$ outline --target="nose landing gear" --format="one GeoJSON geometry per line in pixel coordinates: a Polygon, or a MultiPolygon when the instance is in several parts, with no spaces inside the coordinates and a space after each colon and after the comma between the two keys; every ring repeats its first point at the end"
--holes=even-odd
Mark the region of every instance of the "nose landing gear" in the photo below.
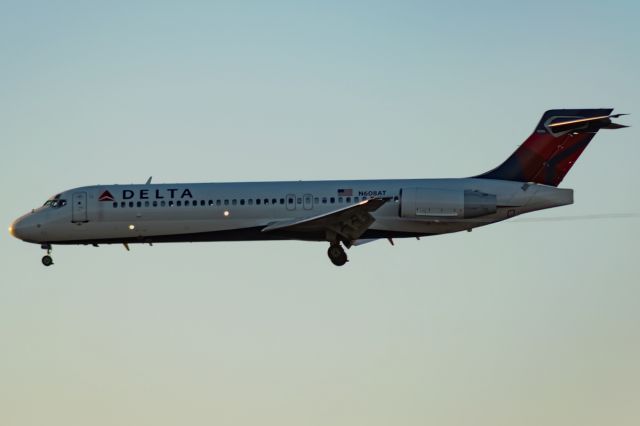
{"type": "Polygon", "coordinates": [[[42,257],[41,261],[43,265],[48,267],[49,266],[53,265],[53,260],[50,254],[51,254],[52,248],[50,244],[43,244],[41,247],[46,250],[47,250],[47,254],[46,255],[42,257]]]}
{"type": "Polygon", "coordinates": [[[346,252],[338,241],[337,243],[332,243],[329,248],[327,254],[333,264],[337,266],[342,266],[348,262],[348,258],[346,252]]]}

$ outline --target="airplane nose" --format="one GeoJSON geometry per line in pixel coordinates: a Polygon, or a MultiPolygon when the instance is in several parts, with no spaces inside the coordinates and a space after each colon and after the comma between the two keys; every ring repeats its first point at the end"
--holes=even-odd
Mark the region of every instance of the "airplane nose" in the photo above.
{"type": "Polygon", "coordinates": [[[9,233],[14,237],[21,240],[30,242],[34,242],[36,238],[36,227],[39,227],[34,222],[33,218],[29,215],[25,215],[17,219],[10,225],[9,229],[9,233]]]}
{"type": "Polygon", "coordinates": [[[14,221],[9,227],[9,233],[14,237],[20,239],[22,239],[24,233],[24,229],[22,217],[14,221]]]}

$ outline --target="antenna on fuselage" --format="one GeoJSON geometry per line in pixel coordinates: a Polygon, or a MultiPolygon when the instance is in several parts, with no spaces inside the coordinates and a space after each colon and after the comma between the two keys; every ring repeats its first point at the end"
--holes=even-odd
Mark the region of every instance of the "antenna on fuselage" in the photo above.
{"type": "Polygon", "coordinates": [[[152,179],[152,176],[150,176],[147,180],[145,184],[147,185],[151,183],[152,179]]]}

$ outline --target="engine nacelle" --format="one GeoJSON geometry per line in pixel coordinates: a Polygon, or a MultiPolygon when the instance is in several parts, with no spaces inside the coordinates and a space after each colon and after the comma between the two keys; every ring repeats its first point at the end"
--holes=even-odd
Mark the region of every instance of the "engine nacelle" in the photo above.
{"type": "Polygon", "coordinates": [[[469,190],[453,190],[422,188],[405,188],[401,190],[400,211],[400,216],[410,218],[474,218],[495,213],[497,209],[497,199],[496,195],[469,190]]]}

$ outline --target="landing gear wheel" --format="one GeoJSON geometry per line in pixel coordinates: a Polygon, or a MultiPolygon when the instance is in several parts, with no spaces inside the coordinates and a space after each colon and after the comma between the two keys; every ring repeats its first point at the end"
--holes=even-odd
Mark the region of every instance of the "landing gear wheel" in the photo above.
{"type": "Polygon", "coordinates": [[[51,256],[49,255],[45,255],[44,257],[43,255],[42,261],[41,259],[43,265],[49,267],[47,266],[51,266],[53,264],[53,260],[51,256]]]}
{"type": "Polygon", "coordinates": [[[343,266],[348,260],[347,256],[343,248],[338,244],[332,244],[329,248],[327,254],[333,264],[337,266],[343,266]]]}

